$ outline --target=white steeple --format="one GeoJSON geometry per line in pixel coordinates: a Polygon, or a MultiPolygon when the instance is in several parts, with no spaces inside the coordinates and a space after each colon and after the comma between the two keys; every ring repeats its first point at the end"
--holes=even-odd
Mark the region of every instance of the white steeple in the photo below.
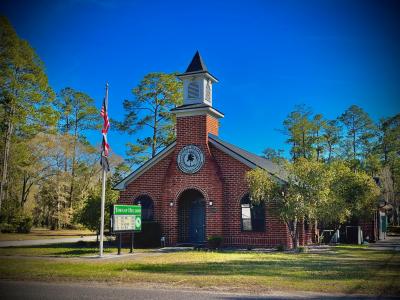
{"type": "Polygon", "coordinates": [[[213,76],[209,73],[198,51],[197,51],[192,60],[185,73],[178,75],[179,78],[183,81],[184,97],[184,105],[197,104],[204,104],[212,107],[212,84],[219,81],[213,76]]]}

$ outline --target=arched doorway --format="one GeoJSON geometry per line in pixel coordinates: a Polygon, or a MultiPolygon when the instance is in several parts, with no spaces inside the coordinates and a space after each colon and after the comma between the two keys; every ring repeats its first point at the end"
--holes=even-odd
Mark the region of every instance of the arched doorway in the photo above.
{"type": "Polygon", "coordinates": [[[197,190],[193,189],[190,189],[183,192],[180,196],[178,200],[178,207],[179,229],[179,242],[184,243],[191,243],[196,244],[205,242],[205,235],[206,231],[205,224],[205,200],[203,194],[197,190]]]}

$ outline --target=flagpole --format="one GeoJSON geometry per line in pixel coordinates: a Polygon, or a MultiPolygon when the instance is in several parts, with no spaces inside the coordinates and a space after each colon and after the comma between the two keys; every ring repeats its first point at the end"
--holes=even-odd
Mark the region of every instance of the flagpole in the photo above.
{"type": "Polygon", "coordinates": [[[100,247],[99,252],[100,250],[99,256],[102,257],[103,255],[103,251],[104,231],[104,217],[105,203],[105,199],[106,179],[106,171],[103,167],[102,174],[102,185],[101,204],[101,214],[100,241],[100,247]]]}
{"type": "MultiPolygon", "coordinates": [[[[104,221],[105,201],[106,180],[106,168],[102,167],[102,182],[101,203],[101,214],[100,235],[99,256],[101,257],[103,256],[103,252],[104,232],[104,221]]],[[[106,91],[105,100],[106,110],[108,107],[108,83],[106,83],[106,91]]],[[[103,152],[102,155],[104,154],[103,152]]]]}

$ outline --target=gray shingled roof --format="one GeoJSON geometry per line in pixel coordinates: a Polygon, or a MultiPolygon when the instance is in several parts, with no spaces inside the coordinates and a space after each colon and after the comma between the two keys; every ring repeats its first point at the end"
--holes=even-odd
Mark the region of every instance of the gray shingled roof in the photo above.
{"type": "Polygon", "coordinates": [[[212,134],[208,134],[211,141],[234,153],[244,160],[244,161],[254,165],[263,169],[267,171],[281,180],[287,181],[288,175],[285,169],[281,166],[275,163],[270,160],[260,156],[256,155],[234,145],[227,142],[212,134]]]}
{"type": "Polygon", "coordinates": [[[201,57],[199,52],[197,51],[188,67],[185,72],[186,73],[178,74],[177,77],[180,78],[186,76],[192,76],[200,74],[207,74],[214,82],[218,82],[218,79],[209,72],[202,58],[201,57]]]}

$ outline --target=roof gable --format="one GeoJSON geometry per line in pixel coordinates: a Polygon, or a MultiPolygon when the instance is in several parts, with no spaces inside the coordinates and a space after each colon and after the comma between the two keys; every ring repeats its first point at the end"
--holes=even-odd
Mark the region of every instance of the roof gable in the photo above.
{"type": "Polygon", "coordinates": [[[175,141],[166,147],[152,158],[147,161],[144,163],[138,168],[127,176],[121,181],[114,186],[113,189],[121,191],[125,189],[128,184],[136,179],[167,156],[174,150],[176,143],[176,141],[175,141]]]}
{"type": "Polygon", "coordinates": [[[214,135],[209,133],[209,142],[217,148],[236,159],[240,161],[251,168],[255,168],[258,167],[263,169],[275,177],[284,182],[286,182],[288,178],[288,175],[285,169],[281,166],[275,163],[270,160],[254,154],[236,146],[220,139],[220,138],[214,135]]]}
{"type": "MultiPolygon", "coordinates": [[[[283,167],[273,162],[272,161],[256,155],[227,142],[212,134],[209,134],[209,142],[218,149],[243,163],[251,168],[259,167],[267,171],[272,175],[281,181],[286,182],[288,177],[287,173],[283,167]]],[[[176,145],[176,141],[175,141],[166,147],[155,156],[144,163],[138,168],[127,176],[121,181],[114,186],[114,190],[125,190],[127,185],[136,179],[171,153],[174,149],[176,145]]]]}

